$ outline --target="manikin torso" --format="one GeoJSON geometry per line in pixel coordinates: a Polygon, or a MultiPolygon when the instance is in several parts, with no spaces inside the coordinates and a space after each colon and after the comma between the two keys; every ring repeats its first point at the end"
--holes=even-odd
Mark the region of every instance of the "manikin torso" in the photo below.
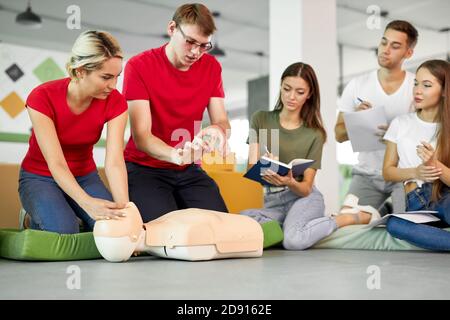
{"type": "Polygon", "coordinates": [[[194,261],[226,258],[247,257],[261,257],[263,248],[263,234],[262,229],[258,222],[246,216],[194,208],[175,211],[166,214],[155,220],[144,224],[136,206],[131,201],[123,211],[127,216],[117,220],[101,220],[96,222],[94,229],[94,237],[98,250],[106,260],[113,262],[127,261],[135,252],[146,252],[161,257],[194,261]]]}

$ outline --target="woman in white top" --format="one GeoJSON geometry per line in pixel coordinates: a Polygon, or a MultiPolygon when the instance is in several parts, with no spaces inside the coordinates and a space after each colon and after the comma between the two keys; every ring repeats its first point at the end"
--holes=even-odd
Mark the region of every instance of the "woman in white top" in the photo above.
{"type": "MultiPolygon", "coordinates": [[[[448,141],[450,133],[450,64],[442,60],[429,60],[420,65],[416,73],[416,78],[413,90],[416,112],[397,117],[391,124],[384,138],[388,142],[384,160],[383,175],[386,181],[403,182],[406,194],[406,205],[407,211],[423,210],[437,210],[436,216],[442,220],[447,228],[450,224],[450,145],[448,141]]],[[[450,232],[429,225],[419,224],[395,217],[390,217],[387,223],[387,230],[394,237],[405,240],[416,246],[430,250],[443,251],[450,251],[450,232]]]]}

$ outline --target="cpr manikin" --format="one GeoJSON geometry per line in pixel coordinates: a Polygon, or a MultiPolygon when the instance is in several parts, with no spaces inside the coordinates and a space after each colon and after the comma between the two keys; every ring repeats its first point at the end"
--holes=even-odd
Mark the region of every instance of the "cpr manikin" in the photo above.
{"type": "Polygon", "coordinates": [[[263,249],[263,234],[262,229],[258,222],[249,217],[235,214],[229,214],[215,211],[199,209],[187,209],[174,211],[166,214],[155,220],[144,224],[137,208],[131,201],[123,211],[126,216],[116,220],[100,220],[96,222],[94,229],[94,235],[96,246],[103,257],[107,260],[113,262],[127,261],[135,252],[146,252],[152,255],[167,258],[196,261],[227,258],[250,257],[261,257],[263,249]]]}

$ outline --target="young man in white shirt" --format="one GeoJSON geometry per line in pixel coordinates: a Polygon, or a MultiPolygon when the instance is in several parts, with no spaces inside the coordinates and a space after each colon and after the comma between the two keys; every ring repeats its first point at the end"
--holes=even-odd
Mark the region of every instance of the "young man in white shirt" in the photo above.
{"type": "MultiPolygon", "coordinates": [[[[389,23],[386,27],[377,51],[379,69],[360,76],[351,80],[346,86],[338,103],[339,114],[335,128],[336,141],[341,142],[349,140],[342,113],[349,112],[356,112],[375,107],[384,107],[389,122],[399,115],[413,111],[413,98],[414,74],[402,69],[403,62],[412,56],[414,48],[417,42],[418,32],[409,22],[396,20],[389,23]]],[[[359,163],[352,169],[352,181],[348,193],[358,196],[360,205],[369,205],[377,209],[394,193],[393,200],[394,211],[404,210],[404,197],[402,188],[396,188],[394,183],[384,181],[382,174],[382,167],[385,150],[366,152],[359,152],[359,163]]],[[[389,125],[380,123],[378,127],[380,139],[383,137],[389,125]]],[[[364,220],[369,220],[371,215],[367,214],[364,220]]]]}

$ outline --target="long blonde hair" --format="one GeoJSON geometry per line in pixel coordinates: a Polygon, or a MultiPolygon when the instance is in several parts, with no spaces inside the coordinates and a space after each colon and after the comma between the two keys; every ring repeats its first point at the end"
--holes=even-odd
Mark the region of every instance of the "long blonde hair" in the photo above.
{"type": "Polygon", "coordinates": [[[70,58],[66,65],[67,72],[72,79],[76,79],[77,77],[76,69],[81,68],[89,72],[100,69],[105,61],[113,57],[123,58],[123,54],[118,42],[110,33],[103,31],[97,31],[89,30],[80,34],[73,45],[70,58]]]}

